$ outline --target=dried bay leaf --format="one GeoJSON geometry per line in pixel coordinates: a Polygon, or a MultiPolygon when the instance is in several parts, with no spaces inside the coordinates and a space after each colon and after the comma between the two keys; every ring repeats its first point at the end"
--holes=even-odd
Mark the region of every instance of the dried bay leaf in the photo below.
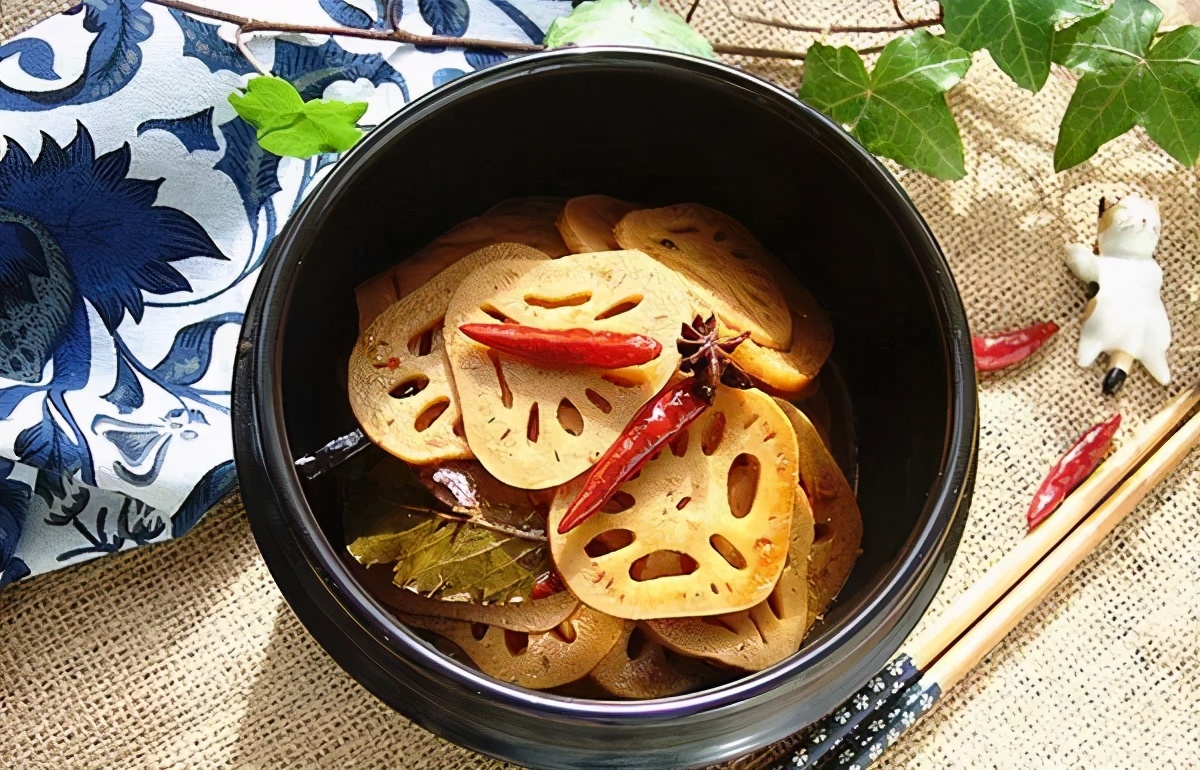
{"type": "Polygon", "coordinates": [[[475,602],[503,602],[518,597],[529,597],[537,576],[550,568],[548,549],[545,544],[509,536],[469,523],[460,523],[431,518],[412,528],[393,534],[385,545],[396,553],[394,584],[433,598],[467,597],[475,602]]]}
{"type": "MultiPolygon", "coordinates": [[[[545,543],[496,531],[486,525],[442,519],[444,504],[422,482],[417,473],[405,463],[381,451],[372,451],[338,469],[344,504],[343,519],[349,553],[363,566],[395,563],[394,584],[432,598],[487,602],[505,602],[517,597],[529,598],[536,577],[551,568],[545,543]]],[[[514,528],[544,531],[544,520],[535,523],[534,503],[510,495],[500,520],[514,528]]],[[[477,508],[468,512],[482,521],[487,518],[488,510],[477,508]]],[[[474,473],[472,483],[489,488],[490,483],[474,473]]],[[[450,477],[458,483],[462,475],[450,477]]]]}
{"type": "Polygon", "coordinates": [[[450,460],[422,467],[415,470],[421,481],[432,494],[455,513],[468,517],[484,526],[490,526],[502,532],[524,533],[528,539],[545,541],[546,515],[553,496],[553,491],[529,491],[505,484],[494,477],[476,460],[450,460]]]}

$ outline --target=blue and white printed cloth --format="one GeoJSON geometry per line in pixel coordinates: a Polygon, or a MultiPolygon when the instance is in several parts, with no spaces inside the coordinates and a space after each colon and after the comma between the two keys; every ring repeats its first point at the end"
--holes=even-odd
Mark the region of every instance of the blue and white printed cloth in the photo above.
{"type": "MultiPolygon", "coordinates": [[[[140,0],[89,0],[0,46],[0,584],[105,554],[181,536],[236,485],[229,413],[234,349],[246,305],[269,242],[336,156],[282,159],[258,147],[251,127],[235,115],[227,97],[256,72],[233,44],[233,27],[140,0]]],[[[370,102],[362,125],[375,125],[413,98],[453,78],[504,59],[498,51],[426,50],[357,38],[259,35],[248,44],[255,58],[298,87],[303,97],[370,102]]],[[[404,0],[401,26],[413,32],[539,42],[551,20],[571,8],[567,0],[404,0]]],[[[382,29],[383,0],[210,0],[205,4],[259,20],[382,29]]]]}

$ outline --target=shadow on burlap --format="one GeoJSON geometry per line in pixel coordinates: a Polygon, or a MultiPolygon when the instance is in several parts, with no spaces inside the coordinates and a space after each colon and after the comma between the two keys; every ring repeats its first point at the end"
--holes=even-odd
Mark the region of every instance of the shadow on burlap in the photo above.
{"type": "MultiPolygon", "coordinates": [[[[950,97],[966,143],[968,178],[948,184],[893,167],[946,249],[975,331],[998,330],[1054,318],[1064,329],[1032,362],[981,382],[981,448],[975,499],[958,554],[925,624],[1022,537],[1024,508],[1048,466],[1085,427],[1120,409],[1129,429],[1145,420],[1163,399],[1200,375],[1200,176],[1180,168],[1138,131],[1115,142],[1084,167],[1055,176],[1051,163],[1057,121],[1070,98],[1070,76],[1059,71],[1036,97],[1020,91],[979,54],[965,84],[950,97]],[[1165,227],[1158,256],[1166,272],[1164,291],[1175,332],[1172,387],[1164,390],[1138,369],[1118,399],[1099,395],[1100,366],[1082,371],[1073,362],[1084,292],[1061,262],[1063,243],[1093,238],[1097,198],[1137,191],[1160,199],[1165,227]]],[[[257,553],[237,500],[210,515],[182,541],[107,558],[40,577],[0,594],[0,765],[35,769],[68,767],[189,768],[194,767],[499,768],[504,766],[444,743],[386,709],[331,662],[287,608],[257,553]]],[[[1192,768],[1200,766],[1200,662],[1200,592],[1194,584],[1200,569],[1200,456],[1194,454],[908,738],[881,761],[884,768],[1192,768]]],[[[694,23],[720,43],[799,48],[812,38],[733,21],[718,0],[706,0],[694,23]]],[[[816,22],[886,22],[890,3],[880,3],[872,16],[850,1],[794,2],[763,3],[756,13],[816,22]]],[[[737,62],[792,89],[799,82],[797,66],[747,61],[737,62]]],[[[13,19],[34,18],[39,5],[4,0],[1,30],[17,28],[13,19]]],[[[861,37],[837,40],[867,46],[879,40],[861,37]]],[[[918,19],[932,8],[904,6],[918,19]]]]}

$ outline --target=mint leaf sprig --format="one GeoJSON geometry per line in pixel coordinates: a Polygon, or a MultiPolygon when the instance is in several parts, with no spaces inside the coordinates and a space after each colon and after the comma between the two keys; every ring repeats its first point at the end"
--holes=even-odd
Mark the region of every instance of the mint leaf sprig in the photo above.
{"type": "Polygon", "coordinates": [[[353,147],[363,135],[357,124],[368,108],[366,101],[351,103],[321,99],[305,102],[295,87],[284,79],[272,76],[260,76],[248,80],[245,94],[233,93],[228,97],[237,114],[254,127],[259,144],[266,150],[280,156],[308,158],[321,153],[341,153],[353,147]]]}

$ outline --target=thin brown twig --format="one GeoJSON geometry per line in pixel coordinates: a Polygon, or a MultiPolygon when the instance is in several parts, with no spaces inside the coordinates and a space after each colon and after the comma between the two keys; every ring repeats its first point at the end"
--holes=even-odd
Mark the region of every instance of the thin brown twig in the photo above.
{"type": "Polygon", "coordinates": [[[694,0],[692,4],[685,17],[685,22],[690,24],[693,16],[695,12],[698,8],[700,4],[701,0],[694,0]]]}
{"type": "MultiPolygon", "coordinates": [[[[432,35],[422,35],[398,29],[392,30],[361,29],[340,26],[304,25],[257,20],[252,18],[210,9],[182,0],[150,0],[158,5],[238,25],[237,37],[253,32],[277,32],[282,33],[328,35],[421,45],[467,48],[490,48],[508,52],[525,53],[543,50],[541,45],[518,42],[432,35]]],[[[246,49],[239,45],[245,55],[246,49]]]]}
{"type": "MultiPolygon", "coordinates": [[[[542,45],[470,38],[419,35],[401,30],[384,31],[359,29],[337,26],[314,26],[269,22],[200,6],[183,0],[149,0],[159,5],[203,17],[236,25],[235,37],[240,51],[257,70],[265,73],[266,68],[252,55],[241,36],[253,32],[276,32],[330,35],[424,45],[433,45],[469,48],[488,48],[517,53],[530,53],[545,50],[542,45]]],[[[798,51],[719,44],[714,46],[714,52],[718,54],[789,60],[804,60],[807,51],[798,51]]],[[[879,52],[880,46],[858,49],[860,54],[879,52]]]]}
{"type": "Polygon", "coordinates": [[[235,31],[235,42],[236,46],[243,56],[250,63],[252,67],[262,75],[267,76],[271,74],[268,68],[265,67],[250,50],[244,37],[245,30],[243,26],[238,26],[235,31]]]}
{"type": "Polygon", "coordinates": [[[909,21],[904,14],[900,6],[900,0],[892,0],[892,5],[895,12],[900,21],[907,24],[909,21]]]}
{"type": "MultiPolygon", "coordinates": [[[[808,50],[793,51],[778,49],[770,49],[725,45],[713,45],[715,53],[729,55],[736,55],[759,58],[772,58],[799,61],[806,60],[808,50]]],[[[883,50],[884,46],[878,45],[855,49],[856,53],[863,55],[877,53],[883,50]]]]}
{"type": "Polygon", "coordinates": [[[730,0],[723,0],[729,13],[736,18],[745,22],[764,25],[794,31],[817,34],[850,34],[859,33],[866,34],[900,32],[938,25],[942,23],[942,16],[916,20],[905,20],[902,24],[879,25],[814,25],[794,23],[780,19],[755,16],[739,12],[732,7],[730,0]]]}

